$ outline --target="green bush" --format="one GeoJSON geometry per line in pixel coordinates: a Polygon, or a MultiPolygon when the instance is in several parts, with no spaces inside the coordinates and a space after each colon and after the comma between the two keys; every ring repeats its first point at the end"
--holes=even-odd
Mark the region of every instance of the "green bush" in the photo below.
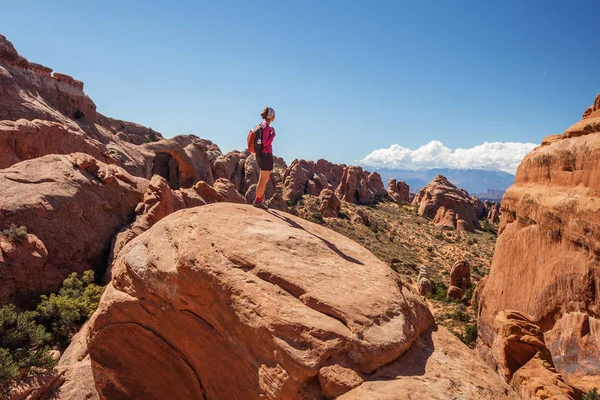
{"type": "Polygon", "coordinates": [[[96,309],[104,288],[95,284],[93,271],[85,271],[80,278],[73,272],[64,282],[58,294],[42,295],[35,311],[20,311],[13,305],[6,305],[0,309],[0,386],[18,377],[21,369],[27,371],[32,367],[47,369],[54,367],[55,362],[48,353],[51,347],[63,348],[67,346],[72,336],[96,309]]]}
{"type": "Polygon", "coordinates": [[[478,242],[477,238],[470,238],[467,240],[467,244],[469,245],[473,245],[477,243],[478,243],[478,242]]]}
{"type": "Polygon", "coordinates": [[[447,296],[448,287],[442,282],[436,282],[432,280],[431,279],[432,285],[432,291],[429,297],[431,300],[440,301],[438,302],[448,303],[447,296]]]}
{"type": "Polygon", "coordinates": [[[80,280],[75,272],[63,281],[63,285],[58,294],[42,295],[40,303],[37,308],[40,321],[52,331],[54,341],[62,345],[68,345],[70,338],[79,328],[93,313],[97,307],[104,288],[94,284],[94,275],[93,271],[85,271],[80,280]]]}
{"type": "Polygon", "coordinates": [[[494,235],[497,235],[497,231],[496,227],[488,222],[487,219],[485,220],[483,220],[482,229],[484,232],[488,232],[494,235]]]}
{"type": "Polygon", "coordinates": [[[24,226],[17,226],[16,224],[12,224],[7,228],[2,231],[3,235],[8,237],[11,241],[16,242],[20,242],[26,238],[27,236],[27,228],[24,226]]]}
{"type": "Polygon", "coordinates": [[[470,301],[473,295],[473,294],[475,287],[476,286],[471,283],[467,288],[462,299],[466,301],[470,301]]]}
{"type": "Polygon", "coordinates": [[[463,304],[459,304],[454,311],[450,316],[453,320],[464,322],[468,322],[471,321],[466,308],[463,304]]]}
{"type": "Polygon", "coordinates": [[[598,392],[598,388],[595,387],[583,396],[582,400],[600,400],[600,395],[598,392]]]}
{"type": "Polygon", "coordinates": [[[14,305],[7,305],[0,308],[0,385],[17,378],[20,368],[28,369],[32,367],[45,368],[51,368],[55,365],[55,361],[49,355],[51,335],[46,331],[45,327],[36,322],[37,313],[33,311],[27,311],[19,313],[14,305]]]}
{"type": "Polygon", "coordinates": [[[465,335],[460,334],[460,333],[456,335],[461,341],[467,345],[467,346],[472,347],[475,345],[477,338],[477,325],[475,324],[471,324],[466,327],[465,331],[465,335]]]}
{"type": "Polygon", "coordinates": [[[149,128],[147,138],[149,141],[154,142],[159,141],[158,135],[157,137],[155,130],[154,132],[152,128],[149,128]]]}

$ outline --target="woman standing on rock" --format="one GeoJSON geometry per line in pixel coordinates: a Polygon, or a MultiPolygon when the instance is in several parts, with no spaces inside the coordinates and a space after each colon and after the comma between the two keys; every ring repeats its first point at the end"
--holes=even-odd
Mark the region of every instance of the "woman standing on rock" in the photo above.
{"type": "Polygon", "coordinates": [[[262,151],[256,154],[256,158],[260,169],[260,173],[259,180],[256,191],[256,198],[253,206],[259,208],[266,209],[268,208],[263,197],[274,163],[272,147],[272,143],[276,135],[275,130],[269,125],[275,120],[275,111],[269,107],[265,107],[261,113],[263,120],[259,126],[262,130],[262,151]]]}

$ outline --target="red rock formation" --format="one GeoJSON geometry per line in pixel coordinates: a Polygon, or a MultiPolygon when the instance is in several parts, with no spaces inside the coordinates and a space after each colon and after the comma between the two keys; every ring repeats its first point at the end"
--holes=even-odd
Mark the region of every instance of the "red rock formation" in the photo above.
{"type": "Polygon", "coordinates": [[[267,201],[267,206],[271,209],[278,210],[284,212],[289,212],[289,209],[286,201],[281,194],[277,193],[276,193],[268,200],[267,201]]]}
{"type": "Polygon", "coordinates": [[[425,187],[421,189],[414,199],[412,204],[419,206],[419,215],[431,218],[436,226],[442,226],[454,228],[459,230],[472,231],[476,229],[481,229],[477,215],[478,211],[482,209],[483,205],[477,198],[473,198],[464,190],[458,188],[447,180],[444,176],[438,175],[425,187]]]}
{"type": "MultiPolygon", "coordinates": [[[[587,108],[583,115],[582,120],[571,126],[563,133],[562,138],[563,139],[578,137],[600,132],[600,95],[598,95],[595,100],[593,105],[587,108]]],[[[554,134],[552,139],[557,140],[556,136],[554,134]]]]}
{"type": "Polygon", "coordinates": [[[581,312],[570,312],[559,319],[550,331],[545,333],[545,339],[553,356],[553,363],[567,382],[577,382],[577,386],[585,392],[589,391],[598,386],[598,375],[588,374],[590,367],[597,366],[600,361],[600,356],[598,352],[598,345],[600,341],[600,319],[581,312]]]}
{"type": "Polygon", "coordinates": [[[40,293],[44,287],[42,281],[43,269],[47,261],[48,252],[42,241],[38,239],[35,235],[29,234],[22,240],[13,241],[2,235],[2,229],[0,229],[0,280],[2,284],[0,286],[0,304],[5,304],[19,298],[26,298],[30,295],[40,293]]]}
{"type": "Polygon", "coordinates": [[[247,202],[245,198],[238,192],[236,190],[231,182],[223,178],[218,178],[213,187],[218,194],[222,197],[222,201],[235,203],[246,204],[247,202]]]}
{"type": "Polygon", "coordinates": [[[424,333],[402,357],[381,368],[374,374],[370,376],[358,387],[337,398],[339,400],[371,400],[375,399],[388,400],[440,399],[480,400],[485,399],[501,400],[518,398],[514,392],[500,380],[498,376],[481,361],[475,357],[473,353],[452,334],[442,326],[424,333]]]}
{"type": "MultiPolygon", "coordinates": [[[[171,190],[165,179],[158,175],[154,175],[143,198],[143,202],[139,203],[136,207],[136,214],[138,214],[134,222],[124,227],[114,238],[111,251],[109,258],[109,266],[123,247],[131,240],[147,230],[152,226],[163,218],[180,209],[186,208],[186,204],[183,195],[179,192],[171,190]]],[[[110,271],[107,269],[107,278],[110,279],[110,271]]]]}
{"type": "Polygon", "coordinates": [[[322,390],[317,377],[323,366],[344,365],[359,374],[369,374],[402,355],[433,321],[426,305],[413,294],[390,268],[354,242],[330,230],[286,214],[269,213],[247,206],[221,203],[177,212],[162,220],[143,235],[128,243],[118,256],[113,268],[113,277],[92,320],[89,347],[95,381],[102,398],[222,398],[296,398],[319,397],[322,390]],[[378,285],[364,285],[368,280],[378,285]]]}
{"type": "Polygon", "coordinates": [[[82,92],[83,84],[66,75],[55,73],[54,77],[50,76],[51,69],[37,64],[30,64],[26,59],[19,55],[12,45],[4,36],[0,36],[0,86],[3,90],[0,100],[0,114],[3,119],[16,120],[23,118],[32,120],[36,118],[61,122],[66,118],[78,119],[84,117],[90,120],[95,120],[97,116],[95,104],[82,92]],[[45,106],[43,101],[47,102],[51,107],[45,106]],[[59,112],[53,112],[52,106],[59,112]]]}
{"type": "Polygon", "coordinates": [[[545,347],[543,334],[539,327],[525,316],[518,312],[507,310],[497,314],[493,325],[494,333],[494,342],[491,349],[493,358],[495,360],[497,369],[499,374],[509,381],[517,370],[523,366],[539,352],[545,352],[545,347]]]}
{"type": "Polygon", "coordinates": [[[360,386],[364,381],[357,372],[351,369],[335,364],[336,365],[327,366],[320,369],[318,375],[319,382],[321,386],[324,397],[328,399],[333,399],[347,392],[356,387],[360,386]]]}
{"type": "Polygon", "coordinates": [[[341,203],[335,194],[334,190],[328,189],[323,189],[319,195],[321,202],[319,209],[323,217],[330,218],[337,217],[340,211],[341,207],[341,203]]]}
{"type": "Polygon", "coordinates": [[[370,174],[368,171],[363,171],[361,167],[355,166],[344,167],[344,170],[341,181],[336,190],[336,195],[342,200],[350,203],[359,204],[371,204],[376,201],[387,197],[387,192],[384,187],[379,174],[375,172],[370,174]]]}
{"type": "Polygon", "coordinates": [[[216,158],[214,144],[210,141],[198,138],[192,135],[180,135],[170,139],[163,140],[153,143],[149,143],[143,146],[144,150],[149,150],[151,154],[155,154],[151,162],[151,168],[152,174],[158,174],[164,177],[173,189],[191,187],[195,182],[204,181],[211,185],[215,182],[212,172],[212,164],[216,158]]]}
{"type": "Polygon", "coordinates": [[[522,400],[550,399],[555,400],[572,400],[581,398],[582,393],[566,384],[560,375],[549,365],[547,360],[542,359],[538,353],[515,373],[511,381],[511,385],[519,395],[522,400]]]}
{"type": "Polygon", "coordinates": [[[62,124],[54,122],[37,120],[31,121],[21,119],[17,121],[0,121],[0,169],[8,167],[21,161],[27,160],[50,154],[69,154],[75,152],[83,152],[91,155],[100,160],[106,160],[103,154],[107,148],[100,142],[91,138],[82,131],[69,128],[62,124]]]}
{"type": "Polygon", "coordinates": [[[500,203],[495,202],[487,200],[484,203],[485,210],[486,216],[489,222],[493,224],[498,224],[500,221],[500,203]]]}
{"type": "Polygon", "coordinates": [[[294,204],[305,194],[309,194],[318,197],[323,189],[335,189],[341,180],[343,165],[337,165],[321,159],[316,162],[303,160],[294,160],[286,170],[283,179],[283,198],[294,204]]]}
{"type": "MultiPolygon", "coordinates": [[[[104,270],[112,236],[132,219],[136,207],[148,185],[145,180],[131,176],[117,166],[104,164],[83,152],[69,155],[50,155],[18,163],[9,168],[0,170],[0,228],[10,224],[23,225],[42,241],[48,252],[48,256],[40,274],[31,273],[30,277],[43,291],[56,289],[71,272],[81,272],[88,269],[104,270]]],[[[8,285],[13,277],[4,268],[0,268],[0,286],[8,285]]]]}
{"type": "Polygon", "coordinates": [[[586,391],[593,386],[600,387],[600,338],[595,327],[600,316],[600,309],[596,294],[600,292],[600,176],[597,172],[600,161],[600,135],[593,128],[597,115],[596,103],[592,112],[587,113],[587,118],[568,129],[559,140],[553,140],[535,149],[524,158],[517,171],[514,185],[508,189],[502,200],[502,215],[498,239],[489,277],[482,294],[479,322],[480,351],[487,354],[495,338],[492,326],[496,315],[503,310],[512,309],[527,314],[546,336],[546,345],[550,350],[557,369],[568,384],[586,391]],[[581,319],[581,330],[572,328],[581,314],[587,316],[587,322],[581,319]]]}
{"type": "Polygon", "coordinates": [[[489,275],[485,275],[480,279],[475,288],[470,302],[471,305],[474,306],[478,304],[480,300],[482,291],[483,291],[484,287],[489,275]]]}
{"type": "Polygon", "coordinates": [[[450,285],[448,288],[447,295],[447,299],[450,300],[460,300],[463,298],[464,294],[463,290],[459,287],[450,285]]]}
{"type": "Polygon", "coordinates": [[[409,186],[403,181],[397,182],[396,178],[390,178],[388,182],[388,187],[387,191],[389,196],[393,201],[398,202],[408,203],[409,201],[410,194],[409,190],[409,186]]]}
{"type": "Polygon", "coordinates": [[[462,260],[456,262],[452,267],[450,273],[450,285],[458,287],[464,292],[471,285],[470,272],[470,266],[467,260],[462,260]]]}
{"type": "Polygon", "coordinates": [[[544,336],[540,328],[527,317],[518,312],[507,310],[497,314],[493,326],[495,337],[490,352],[484,352],[489,357],[487,361],[494,365],[500,375],[506,379],[520,395],[522,399],[533,399],[546,398],[570,400],[580,398],[582,392],[571,387],[564,382],[563,378],[556,370],[552,361],[550,351],[545,347],[544,336]]]}
{"type": "Polygon", "coordinates": [[[214,179],[225,178],[232,182],[237,190],[240,191],[240,185],[244,177],[244,163],[239,161],[246,159],[248,155],[237,151],[233,151],[223,155],[219,156],[212,165],[214,179]]]}

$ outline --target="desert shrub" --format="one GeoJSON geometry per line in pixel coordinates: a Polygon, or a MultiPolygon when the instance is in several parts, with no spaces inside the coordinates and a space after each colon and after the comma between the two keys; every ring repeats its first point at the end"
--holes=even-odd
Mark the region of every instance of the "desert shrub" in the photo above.
{"type": "Polygon", "coordinates": [[[56,364],[49,354],[51,336],[44,327],[36,322],[37,313],[33,311],[18,312],[14,305],[7,305],[0,308],[0,384],[6,383],[16,378],[22,368],[27,370],[32,367],[46,369],[51,368],[56,364]]]}
{"type": "Polygon", "coordinates": [[[39,316],[39,319],[52,333],[54,341],[62,345],[67,345],[71,337],[98,307],[99,301],[103,291],[103,287],[99,286],[94,283],[94,275],[93,271],[85,271],[80,280],[76,272],[72,273],[69,277],[64,280],[63,285],[57,294],[50,294],[50,296],[42,295],[41,301],[36,310],[39,316]]]}
{"type": "Polygon", "coordinates": [[[582,400],[600,400],[600,395],[598,392],[598,388],[595,387],[583,396],[582,400]]]}
{"type": "Polygon", "coordinates": [[[454,312],[450,314],[450,318],[451,318],[456,321],[464,322],[468,322],[471,321],[466,308],[463,304],[459,304],[454,311],[454,312]]]}
{"type": "Polygon", "coordinates": [[[478,239],[476,238],[470,238],[467,240],[467,244],[469,245],[473,245],[477,243],[478,243],[478,239]]]}
{"type": "Polygon", "coordinates": [[[477,325],[475,324],[471,324],[466,327],[464,335],[460,334],[460,333],[456,335],[461,341],[467,345],[467,346],[472,347],[475,345],[477,338],[477,325]]]}
{"type": "Polygon", "coordinates": [[[436,282],[432,280],[431,279],[432,285],[432,290],[430,295],[429,296],[430,299],[446,303],[448,302],[447,298],[447,294],[448,288],[443,282],[436,282]]]}
{"type": "Polygon", "coordinates": [[[374,197],[373,204],[371,205],[375,205],[389,200],[389,196],[388,196],[387,192],[380,192],[382,193],[377,193],[374,197]]]}
{"type": "Polygon", "coordinates": [[[159,140],[157,136],[155,130],[154,132],[152,128],[149,128],[147,137],[151,142],[155,142],[159,140]]]}
{"type": "Polygon", "coordinates": [[[434,236],[436,239],[443,240],[445,239],[443,234],[441,233],[443,232],[439,232],[434,235],[434,236]]]}
{"type": "Polygon", "coordinates": [[[96,309],[103,291],[102,287],[95,284],[93,271],[85,271],[80,278],[74,273],[64,280],[61,288],[57,294],[44,295],[40,297],[40,302],[35,310],[20,311],[13,305],[7,305],[0,308],[0,385],[7,383],[19,376],[21,369],[28,370],[33,367],[41,369],[49,369],[55,366],[55,362],[49,354],[50,347],[66,347],[73,335],[96,309]]]}
{"type": "Polygon", "coordinates": [[[482,229],[484,232],[488,232],[494,235],[497,235],[497,231],[496,227],[492,224],[491,225],[487,219],[485,221],[484,219],[482,225],[482,229]]]}
{"type": "Polygon", "coordinates": [[[475,285],[471,284],[470,283],[466,290],[463,297],[463,300],[468,302],[469,301],[471,300],[474,291],[475,285]]]}
{"type": "Polygon", "coordinates": [[[321,224],[325,223],[321,213],[316,211],[315,211],[311,213],[310,219],[314,222],[321,224]]]}
{"type": "Polygon", "coordinates": [[[2,231],[2,234],[10,239],[11,241],[16,242],[20,242],[26,238],[27,236],[27,228],[24,226],[18,226],[15,224],[11,224],[10,226],[2,231]]]}

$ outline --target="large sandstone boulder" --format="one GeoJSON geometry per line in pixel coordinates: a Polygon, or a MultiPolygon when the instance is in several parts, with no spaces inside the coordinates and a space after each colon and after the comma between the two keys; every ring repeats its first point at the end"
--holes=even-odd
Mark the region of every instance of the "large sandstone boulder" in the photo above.
{"type": "Polygon", "coordinates": [[[458,287],[464,292],[466,291],[471,284],[470,266],[467,260],[460,260],[455,263],[452,267],[450,273],[450,285],[458,287]]]}
{"type": "MultiPolygon", "coordinates": [[[[135,209],[147,187],[147,181],[132,176],[117,166],[105,164],[82,152],[69,155],[50,155],[21,162],[0,171],[0,227],[4,228],[11,224],[26,226],[29,233],[35,235],[47,250],[48,254],[43,267],[33,262],[23,266],[26,270],[17,275],[11,273],[11,268],[0,268],[0,286],[11,285],[33,285],[40,291],[56,290],[64,279],[72,272],[81,272],[88,269],[94,269],[101,272],[105,269],[112,237],[133,218],[135,209]],[[22,283],[16,282],[17,277],[22,283]]],[[[18,293],[9,300],[14,301],[27,293],[18,293]]]]}
{"type": "Polygon", "coordinates": [[[444,176],[438,175],[425,187],[420,190],[413,200],[413,204],[418,206],[418,214],[433,219],[434,225],[468,231],[472,231],[476,229],[481,229],[478,219],[478,214],[483,208],[483,204],[475,197],[471,197],[465,190],[457,188],[454,184],[450,183],[444,176]]]}
{"type": "Polygon", "coordinates": [[[322,368],[339,365],[366,376],[401,356],[433,321],[427,307],[388,266],[354,242],[325,228],[288,215],[229,203],[221,203],[177,212],[163,219],[123,248],[113,267],[113,277],[92,320],[89,347],[96,383],[102,398],[257,398],[312,398],[323,393],[317,376],[322,368]]]}
{"type": "Polygon", "coordinates": [[[584,390],[593,386],[600,387],[600,339],[595,323],[600,317],[600,308],[597,295],[600,291],[600,176],[597,169],[600,164],[600,135],[590,128],[597,111],[595,109],[587,118],[566,131],[562,137],[549,140],[526,156],[518,168],[514,185],[508,189],[502,200],[502,214],[499,235],[490,273],[481,297],[479,325],[480,347],[486,353],[494,341],[493,321],[498,313],[507,309],[517,310],[529,316],[546,336],[546,345],[550,350],[558,372],[562,375],[566,383],[584,390]],[[571,327],[580,320],[580,330],[571,327]]]}

